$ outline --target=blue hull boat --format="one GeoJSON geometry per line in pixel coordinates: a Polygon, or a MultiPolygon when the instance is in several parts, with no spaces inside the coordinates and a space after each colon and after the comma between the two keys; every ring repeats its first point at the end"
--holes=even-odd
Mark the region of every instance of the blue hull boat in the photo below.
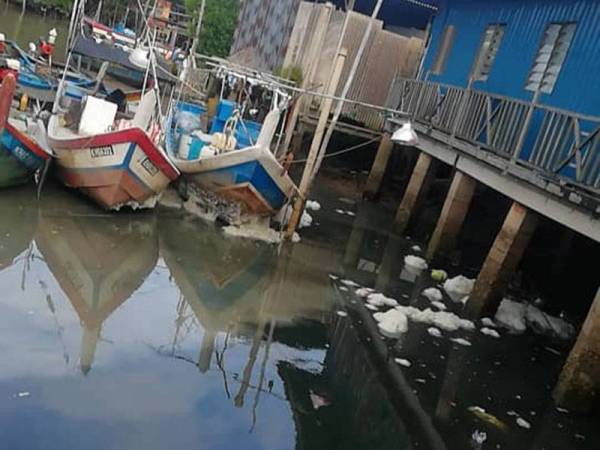
{"type": "MultiPolygon", "coordinates": [[[[296,186],[269,148],[280,116],[279,110],[275,109],[268,114],[263,125],[239,121],[232,129],[230,120],[233,109],[231,102],[221,101],[210,135],[188,129],[184,131],[179,125],[180,120],[173,120],[168,141],[169,154],[176,166],[187,180],[204,190],[212,192],[227,199],[241,204],[246,213],[262,216],[274,215],[283,207],[296,190],[296,186]],[[226,131],[231,127],[230,134],[226,131]]],[[[200,117],[205,113],[203,109],[186,104],[177,106],[178,113],[185,112],[200,117]]]]}

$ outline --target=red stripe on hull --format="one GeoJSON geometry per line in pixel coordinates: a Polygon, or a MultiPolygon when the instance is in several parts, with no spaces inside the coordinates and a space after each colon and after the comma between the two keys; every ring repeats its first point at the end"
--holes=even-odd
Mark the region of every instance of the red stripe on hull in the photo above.
{"type": "Polygon", "coordinates": [[[138,145],[155,166],[165,174],[172,181],[178,178],[179,172],[168,159],[154,144],[150,139],[145,132],[138,128],[124,130],[92,136],[66,140],[56,140],[48,136],[49,143],[52,148],[76,151],[88,150],[89,148],[107,146],[128,143],[138,145]]]}
{"type": "Polygon", "coordinates": [[[44,160],[50,159],[50,154],[43,150],[36,142],[13,126],[8,122],[5,125],[6,130],[13,136],[30,151],[36,155],[44,160]]]}
{"type": "Polygon", "coordinates": [[[78,189],[105,208],[112,209],[123,205],[130,202],[136,202],[141,204],[157,194],[139,182],[129,171],[121,169],[104,169],[79,171],[61,167],[59,171],[60,177],[67,186],[78,189]]]}

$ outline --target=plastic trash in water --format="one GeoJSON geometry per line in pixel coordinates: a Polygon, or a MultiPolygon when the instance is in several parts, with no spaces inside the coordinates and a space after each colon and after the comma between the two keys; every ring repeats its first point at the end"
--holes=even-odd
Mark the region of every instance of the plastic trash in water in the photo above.
{"type": "Polygon", "coordinates": [[[431,271],[431,277],[434,281],[439,282],[444,282],[448,277],[448,273],[443,270],[442,270],[435,269],[431,271]]]}

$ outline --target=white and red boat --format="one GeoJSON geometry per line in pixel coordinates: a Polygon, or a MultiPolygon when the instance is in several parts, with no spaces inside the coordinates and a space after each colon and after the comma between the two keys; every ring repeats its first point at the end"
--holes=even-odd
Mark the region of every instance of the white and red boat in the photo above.
{"type": "Polygon", "coordinates": [[[115,120],[117,106],[109,102],[93,97],[87,97],[78,123],[73,123],[72,112],[64,112],[52,115],[48,125],[48,143],[55,153],[61,179],[68,186],[79,190],[107,209],[118,209],[124,206],[137,207],[153,207],[162,191],[179,176],[179,172],[158,143],[158,126],[153,117],[159,100],[155,91],[151,90],[144,96],[132,121],[115,120]]]}

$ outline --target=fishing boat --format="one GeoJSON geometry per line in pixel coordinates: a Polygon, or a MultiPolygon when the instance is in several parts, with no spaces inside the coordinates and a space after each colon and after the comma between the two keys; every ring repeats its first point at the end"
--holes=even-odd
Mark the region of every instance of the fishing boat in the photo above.
{"type": "Polygon", "coordinates": [[[10,114],[12,101],[16,87],[16,78],[10,73],[4,79],[0,88],[0,187],[7,187],[25,183],[32,179],[35,173],[42,168],[51,157],[51,151],[45,147],[44,142],[45,127],[40,120],[36,120],[26,115],[14,116],[10,114]]]}
{"type": "Polygon", "coordinates": [[[179,172],[159,144],[160,127],[154,117],[160,101],[155,90],[150,90],[143,97],[132,121],[117,118],[117,104],[89,95],[83,103],[72,102],[70,109],[55,112],[50,119],[48,126],[48,142],[55,154],[60,177],[67,186],[78,189],[105,208],[117,210],[124,206],[137,207],[153,207],[162,191],[179,176],[179,172]]]}
{"type": "Polygon", "coordinates": [[[243,117],[242,110],[249,109],[235,102],[222,99],[217,105],[215,118],[206,118],[207,112],[202,106],[188,103],[178,103],[173,109],[171,124],[168,131],[167,148],[170,156],[192,189],[198,188],[240,205],[244,213],[253,216],[271,216],[276,214],[286,203],[296,190],[296,186],[272,152],[271,147],[286,101],[277,94],[271,103],[272,106],[261,124],[243,117]],[[208,133],[202,131],[202,124],[212,120],[212,124],[208,133]]]}

